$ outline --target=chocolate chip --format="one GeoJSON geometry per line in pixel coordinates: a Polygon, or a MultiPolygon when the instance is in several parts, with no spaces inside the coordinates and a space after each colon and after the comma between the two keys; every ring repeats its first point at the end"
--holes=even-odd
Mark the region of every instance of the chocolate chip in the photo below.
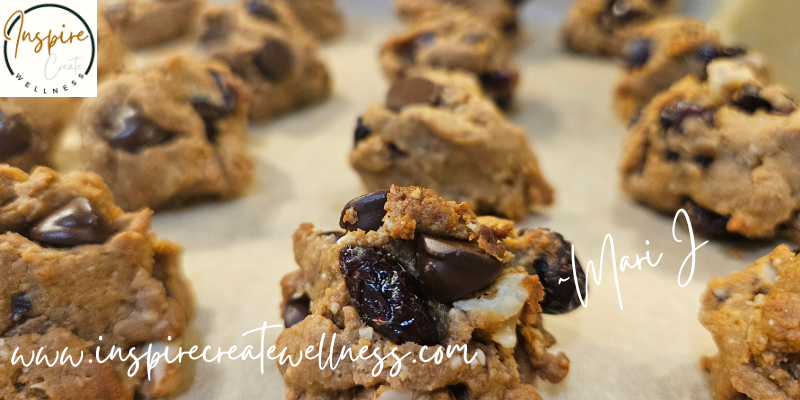
{"type": "Polygon", "coordinates": [[[347,203],[342,211],[339,223],[340,227],[348,231],[355,231],[359,229],[366,231],[374,231],[379,229],[383,224],[383,219],[386,214],[384,207],[387,201],[388,190],[382,190],[355,198],[347,203]],[[357,215],[357,221],[344,221],[345,216],[352,207],[357,215]]]}
{"type": "Polygon", "coordinates": [[[245,4],[245,9],[251,14],[257,17],[273,22],[277,22],[279,17],[274,8],[269,4],[271,2],[268,0],[248,0],[245,4]]]}
{"type": "Polygon", "coordinates": [[[440,238],[418,233],[416,237],[417,243],[417,261],[421,279],[430,294],[440,302],[449,303],[462,299],[473,293],[490,285],[501,275],[505,267],[503,263],[482,251],[476,242],[440,238]]]}
{"type": "Polygon", "coordinates": [[[64,206],[45,218],[31,229],[29,238],[43,245],[51,247],[72,247],[90,244],[99,244],[105,242],[112,232],[106,223],[86,198],[75,198],[64,206]]]}
{"type": "Polygon", "coordinates": [[[285,304],[283,315],[285,328],[290,328],[303,320],[310,315],[310,299],[304,296],[298,299],[292,300],[285,304]]]}
{"type": "Polygon", "coordinates": [[[738,236],[728,231],[727,226],[729,218],[707,209],[690,200],[684,206],[692,226],[694,232],[708,237],[725,238],[738,236]]]}
{"type": "Polygon", "coordinates": [[[363,118],[359,117],[357,121],[357,126],[355,130],[355,138],[354,143],[357,145],[361,141],[367,138],[372,132],[370,128],[363,123],[363,118]]]}
{"type": "Polygon", "coordinates": [[[495,101],[498,106],[503,109],[508,109],[511,105],[513,101],[514,91],[518,81],[518,72],[507,69],[499,69],[493,71],[481,74],[479,78],[484,92],[495,101]]]}
{"type": "Polygon", "coordinates": [[[623,51],[627,65],[629,69],[637,69],[642,67],[647,64],[651,56],[652,48],[652,40],[645,38],[639,38],[628,41],[624,46],[623,51]]]}
{"type": "Polygon", "coordinates": [[[660,120],[662,127],[665,131],[673,128],[679,133],[684,133],[683,128],[683,124],[686,119],[695,118],[700,118],[710,127],[714,127],[714,110],[703,107],[695,103],[681,101],[673,105],[664,109],[660,115],[660,120]]]}
{"type": "Polygon", "coordinates": [[[392,86],[387,95],[386,100],[386,107],[396,112],[409,105],[416,104],[426,104],[433,105],[438,102],[440,90],[438,86],[431,81],[427,79],[419,77],[413,77],[399,80],[392,86]]]}
{"type": "Polygon", "coordinates": [[[0,110],[0,161],[4,161],[14,156],[22,153],[29,149],[32,143],[33,137],[31,129],[28,124],[24,122],[20,116],[8,116],[0,110]]]}
{"type": "Polygon", "coordinates": [[[146,117],[139,111],[130,107],[115,107],[107,109],[101,119],[101,123],[104,131],[105,138],[113,147],[118,148],[131,153],[135,153],[146,147],[154,146],[162,144],[173,138],[174,134],[161,127],[154,121],[146,117]]]}
{"type": "Polygon", "coordinates": [[[277,82],[286,78],[291,74],[294,63],[294,56],[289,48],[285,43],[276,40],[268,39],[263,44],[257,52],[253,54],[253,60],[261,75],[266,79],[277,82]]]}
{"type": "Polygon", "coordinates": [[[767,112],[772,112],[774,109],[771,103],[760,96],[761,88],[755,84],[749,83],[745,83],[738,92],[734,95],[733,104],[739,108],[751,114],[752,114],[759,110],[763,110],[767,112]]]}
{"type": "Polygon", "coordinates": [[[23,293],[12,296],[11,303],[11,318],[13,322],[18,322],[22,321],[30,310],[32,306],[32,301],[30,298],[28,293],[23,293]]]}
{"type": "Polygon", "coordinates": [[[395,52],[409,64],[416,64],[416,56],[419,49],[430,46],[435,42],[437,35],[433,32],[422,32],[403,42],[398,44],[395,48],[395,52]]]}
{"type": "Polygon", "coordinates": [[[222,99],[222,103],[216,103],[208,97],[203,96],[199,96],[192,99],[191,103],[195,110],[203,119],[206,130],[206,136],[210,142],[215,143],[218,135],[218,131],[216,127],[216,121],[231,115],[235,112],[237,106],[238,98],[236,93],[229,83],[227,83],[219,72],[211,70],[209,72],[214,79],[222,99]]]}
{"type": "Polygon", "coordinates": [[[544,313],[551,314],[562,314],[576,309],[581,303],[581,298],[586,298],[586,274],[576,257],[575,271],[573,272],[571,245],[562,235],[554,232],[548,232],[550,245],[543,249],[532,265],[526,268],[529,273],[537,275],[544,288],[545,296],[540,305],[544,313]],[[575,275],[577,275],[577,284],[581,294],[576,290],[575,275]]]}
{"type": "Polygon", "coordinates": [[[448,387],[453,395],[455,400],[472,400],[472,397],[470,396],[468,387],[463,383],[448,387]]]}

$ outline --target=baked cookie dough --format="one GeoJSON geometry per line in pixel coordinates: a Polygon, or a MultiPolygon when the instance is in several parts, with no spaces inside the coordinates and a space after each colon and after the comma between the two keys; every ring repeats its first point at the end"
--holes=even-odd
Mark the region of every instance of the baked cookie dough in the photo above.
{"type": "Polygon", "coordinates": [[[249,0],[227,8],[213,7],[206,9],[201,18],[199,41],[199,48],[203,53],[228,65],[232,71],[240,77],[253,92],[253,103],[250,113],[250,120],[260,121],[324,100],[331,94],[331,84],[327,68],[317,56],[317,41],[301,27],[288,8],[280,2],[256,2],[249,0]]]}
{"type": "Polygon", "coordinates": [[[565,47],[574,52],[592,55],[617,57],[623,55],[623,47],[628,40],[633,38],[640,27],[652,20],[672,13],[676,7],[676,0],[577,0],[573,5],[568,14],[562,28],[562,41],[565,47]]]}
{"type": "Polygon", "coordinates": [[[104,14],[98,11],[97,22],[97,71],[98,79],[102,79],[111,74],[119,72],[124,68],[126,59],[128,54],[119,37],[113,30],[108,22],[105,18],[104,14]]]}
{"type": "Polygon", "coordinates": [[[479,214],[496,215],[516,220],[524,219],[533,205],[547,205],[553,202],[553,191],[540,172],[537,161],[523,129],[509,123],[492,101],[482,94],[477,80],[469,74],[458,72],[425,71],[397,81],[388,92],[385,103],[371,105],[359,120],[355,135],[355,147],[350,156],[351,165],[357,170],[369,191],[387,189],[392,185],[418,185],[429,188],[448,198],[467,203],[479,214]]]}
{"type": "Polygon", "coordinates": [[[101,6],[102,12],[113,29],[119,36],[125,46],[131,49],[138,50],[159,45],[181,37],[190,32],[197,18],[197,14],[203,3],[202,0],[115,0],[101,6]]]}
{"type": "Polygon", "coordinates": [[[163,397],[173,392],[181,380],[177,364],[158,363],[149,380],[145,368],[140,368],[134,376],[127,375],[131,360],[122,361],[119,355],[101,364],[94,359],[97,350],[105,360],[114,346],[125,354],[134,346],[138,357],[147,345],[158,351],[179,346],[193,309],[193,295],[180,270],[181,248],[174,243],[158,240],[150,230],[152,213],[148,210],[127,214],[116,206],[108,189],[98,175],[78,172],[62,175],[44,167],[37,168],[29,175],[16,168],[0,165],[0,227],[3,233],[0,242],[0,263],[4,272],[0,282],[0,305],[7,311],[0,316],[0,393],[6,399],[89,399],[110,400],[163,397]],[[43,346],[50,359],[66,347],[76,363],[82,354],[83,360],[77,368],[70,365],[12,365],[11,356],[17,347],[26,362],[43,346]]]}
{"type": "Polygon", "coordinates": [[[454,7],[450,7],[441,13],[416,20],[402,33],[391,38],[384,45],[381,53],[380,62],[386,76],[393,82],[408,76],[413,70],[429,68],[466,71],[477,75],[485,93],[494,100],[502,109],[510,108],[519,78],[518,70],[512,64],[512,48],[496,29],[476,14],[454,7]]]}
{"type": "Polygon", "coordinates": [[[684,207],[692,220],[693,228],[711,236],[741,235],[750,238],[769,238],[781,233],[791,234],[799,229],[798,214],[800,207],[800,149],[795,144],[800,133],[800,116],[797,105],[780,86],[764,84],[750,68],[734,59],[721,59],[709,63],[705,82],[695,76],[688,76],[652,100],[643,110],[639,119],[631,128],[624,147],[621,169],[624,188],[631,197],[657,210],[672,213],[684,207]]]}
{"type": "Polygon", "coordinates": [[[712,335],[719,351],[719,355],[704,360],[705,367],[711,371],[712,391],[715,400],[739,400],[800,399],[800,382],[796,372],[800,366],[800,344],[797,339],[800,335],[796,314],[800,306],[800,258],[785,245],[781,245],[769,254],[745,269],[723,278],[712,279],[702,297],[700,321],[712,335]]]}
{"type": "Polygon", "coordinates": [[[286,0],[286,2],[302,25],[318,39],[323,40],[327,40],[340,35],[344,32],[345,26],[344,18],[336,7],[336,0],[286,0]]]}
{"type": "Polygon", "coordinates": [[[622,76],[614,89],[614,104],[619,116],[628,122],[655,95],[667,89],[681,78],[689,74],[695,74],[704,78],[707,64],[714,59],[723,58],[734,58],[749,65],[762,81],[769,81],[769,71],[764,61],[759,55],[746,52],[744,48],[723,46],[718,33],[706,26],[704,22],[681,18],[670,18],[656,21],[642,28],[625,46],[622,76]]]}
{"type": "Polygon", "coordinates": [[[227,198],[240,194],[252,180],[253,164],[246,152],[246,134],[247,116],[250,104],[249,95],[243,83],[222,63],[178,56],[155,66],[118,75],[100,86],[97,99],[88,99],[80,113],[80,126],[83,142],[81,153],[86,169],[102,176],[111,189],[118,204],[125,210],[137,210],[143,207],[158,209],[178,206],[190,201],[212,197],[227,198]]]}
{"type": "Polygon", "coordinates": [[[516,38],[519,34],[520,29],[517,16],[517,9],[526,0],[395,0],[395,7],[397,12],[401,17],[411,20],[445,15],[451,7],[455,6],[466,9],[483,18],[508,38],[516,38]]]}
{"type": "Polygon", "coordinates": [[[0,98],[0,163],[8,164],[27,171],[38,165],[52,166],[54,153],[60,142],[63,132],[73,113],[80,103],[80,99],[66,98],[0,98]]]}
{"type": "MultiPolygon", "coordinates": [[[[556,340],[543,328],[541,312],[563,313],[579,306],[568,242],[562,236],[547,230],[517,230],[510,221],[476,216],[466,205],[442,199],[429,189],[393,186],[390,190],[373,193],[352,200],[343,208],[340,226],[345,230],[322,232],[305,223],[294,234],[295,257],[300,269],[285,276],[281,283],[284,299],[283,310],[288,328],[277,338],[276,347],[292,355],[319,343],[324,333],[329,347],[331,335],[337,335],[333,353],[338,354],[342,345],[357,354],[366,347],[369,354],[379,348],[385,356],[393,351],[400,356],[407,355],[397,376],[389,376],[393,360],[376,376],[371,375],[377,360],[342,361],[335,370],[321,370],[316,360],[306,360],[295,366],[279,365],[285,381],[287,399],[388,399],[392,398],[469,399],[542,399],[531,384],[536,376],[557,384],[568,374],[569,360],[563,353],[553,355],[546,351],[556,340]],[[467,361],[462,352],[438,364],[416,360],[423,345],[431,347],[423,354],[427,357],[450,346],[467,346],[467,361]],[[559,279],[569,279],[560,286],[559,279]]],[[[585,275],[578,264],[575,274],[585,296],[585,275]]]]}

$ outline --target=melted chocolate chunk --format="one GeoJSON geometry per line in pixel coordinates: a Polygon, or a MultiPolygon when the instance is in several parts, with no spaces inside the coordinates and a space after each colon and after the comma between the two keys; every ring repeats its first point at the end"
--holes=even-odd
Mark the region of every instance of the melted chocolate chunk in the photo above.
{"type": "Polygon", "coordinates": [[[388,190],[383,190],[360,196],[350,201],[345,205],[340,218],[340,227],[348,231],[355,231],[359,229],[365,231],[371,231],[378,230],[383,224],[383,219],[387,212],[384,208],[387,201],[388,190]],[[357,222],[345,222],[344,217],[350,208],[354,209],[357,215],[357,222]]]}
{"type": "Polygon", "coordinates": [[[359,117],[357,121],[357,125],[354,136],[355,138],[354,142],[356,145],[361,141],[367,138],[372,132],[370,128],[363,123],[363,118],[359,117]]]}
{"type": "Polygon", "coordinates": [[[7,160],[14,156],[22,153],[29,149],[32,143],[33,139],[31,128],[23,120],[20,116],[8,116],[0,110],[0,162],[7,160]]]}
{"type": "Polygon", "coordinates": [[[267,20],[273,22],[277,22],[279,18],[278,14],[273,7],[269,3],[271,2],[268,0],[247,0],[245,4],[245,8],[250,14],[262,19],[267,20]]]}
{"type": "Polygon", "coordinates": [[[32,228],[29,235],[30,239],[48,247],[60,247],[65,248],[83,245],[104,243],[112,232],[105,220],[97,213],[91,203],[85,198],[75,198],[64,206],[45,218],[32,228]]]}
{"type": "Polygon", "coordinates": [[[693,231],[707,237],[718,238],[727,238],[739,236],[736,234],[732,233],[727,230],[727,226],[729,218],[707,209],[690,200],[684,206],[692,226],[693,231]]]}
{"type": "Polygon", "coordinates": [[[753,83],[745,83],[733,98],[733,104],[739,108],[751,114],[752,114],[759,110],[763,110],[767,112],[773,112],[774,108],[770,102],[760,96],[761,88],[753,83]]]}
{"type": "Polygon", "coordinates": [[[253,54],[253,61],[260,73],[265,79],[276,82],[284,80],[291,74],[294,63],[294,56],[289,47],[283,42],[271,39],[267,39],[258,51],[253,54]]]}
{"type": "Polygon", "coordinates": [[[215,143],[218,135],[218,131],[216,127],[216,121],[229,116],[235,112],[237,106],[238,98],[236,93],[229,83],[227,83],[219,72],[211,70],[209,72],[214,79],[221,95],[222,103],[214,103],[210,98],[201,96],[193,98],[191,102],[195,110],[203,119],[206,130],[206,136],[210,142],[215,143]]]}
{"type": "Polygon", "coordinates": [[[626,43],[624,47],[623,52],[628,69],[638,69],[646,65],[650,58],[652,53],[652,46],[653,42],[649,39],[643,38],[636,38],[638,39],[631,40],[626,43]]]}
{"type": "Polygon", "coordinates": [[[438,102],[440,90],[438,86],[428,79],[416,77],[397,80],[387,93],[386,102],[386,107],[391,110],[397,112],[409,105],[416,104],[423,104],[434,105],[438,102]]]}
{"type": "Polygon", "coordinates": [[[105,138],[113,147],[118,148],[131,153],[135,153],[146,147],[156,146],[167,142],[173,138],[174,134],[161,127],[154,121],[146,117],[139,111],[129,107],[116,107],[107,110],[101,121],[104,132],[105,138]]]}
{"type": "Polygon", "coordinates": [[[28,293],[23,293],[12,296],[11,307],[11,318],[13,322],[18,323],[24,320],[30,310],[32,306],[32,301],[30,298],[28,293]]]}
{"type": "Polygon", "coordinates": [[[440,302],[449,303],[466,298],[467,296],[492,284],[502,273],[505,267],[503,263],[482,251],[476,242],[440,238],[418,233],[416,237],[417,243],[417,261],[421,279],[430,294],[440,302]]]}
{"type": "Polygon", "coordinates": [[[285,305],[283,315],[285,328],[289,328],[294,325],[300,322],[310,315],[310,299],[307,297],[301,297],[301,298],[289,301],[285,305]]]}
{"type": "Polygon", "coordinates": [[[479,77],[483,90],[488,96],[492,98],[499,107],[506,110],[510,107],[513,101],[514,89],[518,81],[518,75],[514,70],[501,69],[481,74],[479,77]]]}
{"type": "Polygon", "coordinates": [[[339,258],[340,268],[352,300],[362,320],[370,326],[378,333],[397,344],[408,342],[431,346],[439,342],[438,333],[435,323],[427,309],[430,301],[422,286],[413,275],[406,271],[394,257],[378,248],[347,246],[341,250],[339,258]]]}

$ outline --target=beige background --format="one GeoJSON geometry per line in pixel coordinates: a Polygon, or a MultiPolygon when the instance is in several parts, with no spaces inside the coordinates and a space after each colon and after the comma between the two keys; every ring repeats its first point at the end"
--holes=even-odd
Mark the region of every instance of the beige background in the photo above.
{"type": "MultiPolygon", "coordinates": [[[[657,267],[619,273],[619,284],[624,310],[620,310],[608,250],[600,286],[592,282],[588,307],[565,316],[546,316],[546,327],[560,340],[555,349],[566,352],[572,362],[569,377],[559,385],[537,384],[544,399],[710,399],[697,359],[714,351],[713,341],[697,321],[698,299],[709,277],[728,274],[769,251],[774,244],[712,243],[699,250],[694,280],[685,288],[678,287],[678,270],[690,246],[673,242],[671,231],[672,217],[660,215],[633,203],[619,190],[617,164],[625,128],[612,114],[609,94],[619,72],[613,62],[564,54],[558,47],[554,32],[568,1],[540,0],[526,7],[525,16],[529,41],[517,55],[523,78],[519,93],[518,110],[509,118],[526,128],[546,174],[557,189],[557,205],[519,224],[525,227],[550,227],[572,240],[585,267],[590,258],[598,263],[605,234],[613,235],[617,259],[650,251],[655,259],[662,251],[665,255],[657,267]],[[742,259],[734,259],[728,254],[733,249],[742,250],[742,259]]],[[[266,322],[281,324],[278,307],[280,301],[279,278],[295,268],[290,236],[300,223],[308,221],[323,229],[335,229],[342,204],[363,192],[358,179],[347,163],[356,118],[370,103],[381,100],[387,87],[376,60],[381,41],[401,27],[384,0],[344,0],[350,27],[345,37],[320,49],[331,69],[336,88],[334,97],[322,105],[250,129],[251,153],[257,160],[256,182],[245,197],[225,203],[208,204],[155,216],[155,230],[162,236],[182,243],[185,247],[184,267],[196,290],[199,303],[191,340],[217,348],[257,343],[240,335],[266,322]]],[[[273,362],[267,361],[263,376],[256,361],[224,361],[220,364],[197,363],[193,385],[181,399],[284,399],[281,377],[273,362]]],[[[707,2],[692,2],[697,13],[705,13],[707,2]]],[[[265,343],[271,346],[279,331],[271,331],[265,343]]],[[[686,239],[686,232],[679,229],[679,237],[686,239]]]]}

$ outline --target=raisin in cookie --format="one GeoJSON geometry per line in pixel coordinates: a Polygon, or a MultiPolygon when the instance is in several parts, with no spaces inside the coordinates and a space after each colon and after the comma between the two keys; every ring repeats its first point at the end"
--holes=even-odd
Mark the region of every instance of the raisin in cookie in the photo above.
{"type": "Polygon", "coordinates": [[[502,108],[509,108],[518,82],[519,73],[511,61],[513,51],[497,30],[480,17],[468,11],[451,7],[441,14],[419,19],[412,23],[404,33],[394,36],[385,43],[382,50],[380,60],[385,75],[393,82],[408,76],[411,71],[421,68],[434,68],[450,70],[460,70],[472,73],[478,76],[485,93],[494,100],[502,108]]]}
{"type": "Polygon", "coordinates": [[[641,29],[633,39],[627,43],[624,52],[624,70],[614,92],[614,104],[619,116],[627,122],[655,95],[669,88],[672,84],[688,74],[695,74],[704,78],[707,64],[717,58],[732,58],[751,67],[761,80],[768,81],[769,73],[765,63],[757,54],[749,53],[739,47],[726,47],[721,44],[719,34],[706,26],[704,22],[688,19],[675,18],[656,21],[641,29]]]}
{"type": "Polygon", "coordinates": [[[0,315],[0,327],[3,338],[0,342],[0,394],[7,399],[92,399],[109,400],[163,397],[172,392],[182,380],[175,364],[158,363],[149,380],[143,367],[133,377],[126,374],[132,360],[124,361],[118,356],[104,363],[94,362],[96,351],[105,359],[114,345],[126,355],[135,346],[134,355],[140,355],[146,345],[163,352],[164,346],[179,347],[193,308],[192,294],[180,271],[179,260],[181,250],[178,245],[156,239],[151,230],[151,211],[145,210],[128,214],[116,206],[108,189],[98,175],[78,172],[62,175],[44,167],[37,168],[29,175],[18,169],[0,165],[0,229],[3,233],[0,242],[0,260],[4,273],[0,283],[0,306],[9,312],[0,315]],[[77,368],[70,365],[12,365],[10,356],[18,347],[27,362],[32,352],[44,347],[52,359],[56,350],[67,348],[74,361],[83,355],[83,361],[77,368]]]}
{"type": "Polygon", "coordinates": [[[181,37],[190,32],[202,4],[202,0],[115,0],[103,6],[102,11],[112,28],[119,36],[126,47],[133,49],[142,49],[162,44],[181,37]]]}
{"type": "Polygon", "coordinates": [[[321,40],[327,40],[342,34],[345,26],[343,17],[336,7],[336,0],[288,0],[286,2],[302,25],[316,37],[321,40]]]}
{"type": "Polygon", "coordinates": [[[282,279],[284,317],[287,328],[277,339],[276,346],[293,354],[335,334],[334,354],[343,346],[358,351],[380,349],[385,354],[410,355],[402,361],[402,372],[394,377],[389,374],[390,365],[374,377],[371,372],[377,360],[343,361],[335,371],[320,369],[317,361],[304,361],[294,367],[287,364],[280,366],[285,381],[288,400],[307,398],[326,399],[352,398],[375,399],[401,398],[541,399],[531,384],[535,376],[556,383],[567,375],[570,362],[563,353],[552,355],[546,351],[556,340],[543,328],[541,312],[562,313],[576,308],[580,302],[573,277],[577,276],[582,293],[585,289],[585,275],[578,264],[573,272],[568,243],[559,235],[547,230],[519,230],[508,220],[477,217],[466,205],[444,200],[431,191],[417,187],[395,188],[362,196],[345,205],[340,222],[343,231],[322,232],[305,223],[294,234],[295,258],[300,268],[282,279]],[[427,356],[448,346],[467,346],[470,364],[459,354],[439,364],[417,361],[422,346],[431,346],[423,355],[427,356]]]}
{"type": "Polygon", "coordinates": [[[123,45],[118,35],[113,30],[108,22],[105,18],[103,13],[98,12],[97,21],[98,26],[97,29],[97,69],[98,79],[102,79],[111,74],[119,72],[124,68],[126,59],[128,56],[127,51],[123,45]]]}
{"type": "Polygon", "coordinates": [[[253,93],[253,105],[250,112],[250,120],[259,121],[326,99],[331,93],[329,74],[326,67],[317,56],[317,42],[299,24],[285,5],[279,2],[262,2],[247,1],[228,8],[208,8],[201,18],[199,38],[200,51],[228,65],[232,71],[242,78],[253,93]]]}
{"type": "Polygon", "coordinates": [[[727,277],[712,279],[702,297],[700,321],[711,333],[720,353],[714,358],[705,360],[706,367],[711,369],[713,384],[712,388],[715,400],[746,399],[760,400],[775,399],[800,399],[800,380],[796,374],[800,365],[800,329],[797,322],[797,311],[800,307],[800,258],[786,246],[781,245],[768,255],[758,260],[752,265],[727,277]]]}
{"type": "Polygon", "coordinates": [[[577,0],[573,5],[568,14],[562,28],[562,40],[566,48],[572,51],[591,55],[608,56],[622,56],[624,46],[627,41],[635,36],[636,31],[644,24],[656,18],[672,13],[675,8],[675,0],[577,0]]]}
{"type": "Polygon", "coordinates": [[[54,153],[60,141],[64,129],[70,118],[69,114],[75,110],[81,100],[70,98],[0,98],[0,163],[8,164],[29,171],[36,165],[52,166],[54,153]]]}
{"type": "Polygon", "coordinates": [[[795,144],[800,134],[800,114],[795,103],[780,86],[762,84],[751,69],[730,58],[709,63],[706,82],[694,76],[684,78],[667,91],[657,96],[644,108],[638,121],[632,126],[624,148],[621,168],[624,188],[633,198],[660,211],[673,212],[686,207],[694,227],[710,235],[736,234],[752,238],[768,238],[784,231],[796,231],[800,226],[796,221],[800,204],[800,170],[796,167],[800,161],[800,149],[795,144]]]}
{"type": "Polygon", "coordinates": [[[134,210],[144,207],[156,209],[177,206],[191,200],[212,197],[228,198],[240,194],[250,183],[253,173],[253,164],[246,152],[246,126],[250,100],[243,83],[221,63],[175,56],[159,65],[119,75],[101,85],[96,99],[90,99],[81,111],[80,124],[83,141],[81,153],[87,169],[101,175],[110,187],[118,204],[125,210],[134,210]]]}
{"type": "Polygon", "coordinates": [[[492,101],[483,95],[477,81],[470,74],[428,71],[397,81],[388,92],[385,103],[372,105],[360,119],[355,134],[355,147],[350,156],[351,165],[356,169],[369,190],[387,189],[392,185],[422,185],[438,192],[443,196],[468,203],[477,213],[498,215],[517,220],[524,218],[533,205],[549,205],[553,200],[553,191],[540,172],[537,161],[523,129],[509,123],[492,101]]]}
{"type": "Polygon", "coordinates": [[[513,38],[519,35],[519,27],[517,15],[517,9],[525,0],[395,0],[395,7],[399,15],[407,19],[413,20],[445,15],[452,6],[463,8],[470,11],[484,19],[501,32],[508,38],[513,38]]]}

